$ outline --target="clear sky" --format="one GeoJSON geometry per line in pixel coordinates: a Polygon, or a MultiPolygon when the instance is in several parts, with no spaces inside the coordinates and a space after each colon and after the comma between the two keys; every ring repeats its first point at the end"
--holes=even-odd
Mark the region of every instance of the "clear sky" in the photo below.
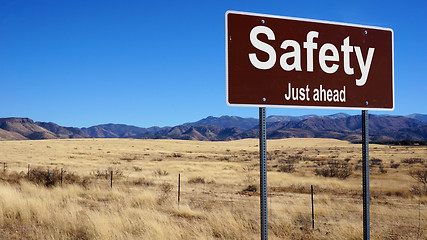
{"type": "MultiPolygon", "coordinates": [[[[427,85],[426,81],[427,61],[427,1],[353,1],[230,1],[90,1],[84,0],[44,1],[0,0],[0,117],[29,117],[36,121],[51,121],[64,126],[86,127],[106,123],[120,123],[145,127],[156,126],[171,126],[198,120],[207,116],[236,115],[244,117],[258,117],[258,108],[228,107],[225,102],[225,11],[233,10],[350,23],[392,28],[394,32],[395,56],[395,110],[391,112],[371,112],[377,114],[407,115],[413,113],[427,114],[427,85]]],[[[343,112],[355,115],[361,111],[282,109],[267,108],[267,115],[296,115],[313,114],[326,115],[343,112]]]]}

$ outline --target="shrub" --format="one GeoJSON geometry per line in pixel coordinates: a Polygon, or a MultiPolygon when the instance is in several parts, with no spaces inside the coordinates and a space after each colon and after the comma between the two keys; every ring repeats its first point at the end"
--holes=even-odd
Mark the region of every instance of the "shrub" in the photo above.
{"type": "Polygon", "coordinates": [[[135,171],[140,172],[138,171],[142,171],[142,168],[137,166],[135,166],[133,167],[135,171]]]}
{"type": "Polygon", "coordinates": [[[334,161],[329,161],[326,165],[319,167],[317,167],[314,171],[316,175],[319,175],[325,177],[335,177],[341,179],[345,179],[351,175],[352,171],[352,169],[347,162],[343,161],[333,160],[334,161]]]}
{"type": "Polygon", "coordinates": [[[157,200],[157,202],[160,206],[161,205],[167,201],[169,197],[169,193],[173,190],[173,188],[172,184],[165,182],[163,182],[159,187],[161,192],[157,200]]]}
{"type": "Polygon", "coordinates": [[[163,193],[167,194],[171,192],[173,188],[172,184],[165,182],[160,185],[160,186],[162,193],[163,193]]]}
{"type": "Polygon", "coordinates": [[[402,162],[402,163],[413,164],[419,163],[422,164],[424,163],[424,160],[420,158],[406,158],[408,159],[404,159],[402,162]]]}
{"type": "Polygon", "coordinates": [[[249,192],[256,192],[257,190],[257,186],[252,184],[250,185],[249,185],[242,191],[249,192]]]}
{"type": "Polygon", "coordinates": [[[295,172],[295,168],[294,164],[284,164],[280,166],[279,169],[280,172],[292,173],[295,172]]]}
{"type": "MultiPolygon", "coordinates": [[[[61,171],[57,169],[51,170],[52,169],[33,168],[35,169],[31,169],[28,178],[29,181],[38,184],[43,185],[47,187],[55,186],[61,182],[61,171]]],[[[80,177],[74,174],[75,173],[69,173],[68,171],[64,171],[62,172],[63,178],[63,183],[67,183],[72,184],[81,182],[80,177]]]]}
{"type": "Polygon", "coordinates": [[[400,163],[391,163],[390,167],[393,168],[398,168],[400,165],[400,163]]]}
{"type": "Polygon", "coordinates": [[[123,175],[123,171],[119,169],[108,168],[108,172],[110,175],[112,171],[114,176],[114,177],[118,177],[123,175]]]}
{"type": "Polygon", "coordinates": [[[109,175],[109,174],[108,170],[100,170],[98,169],[93,171],[89,174],[92,175],[96,178],[103,178],[107,179],[109,175]]]}
{"type": "Polygon", "coordinates": [[[100,170],[98,169],[91,172],[90,175],[92,175],[96,178],[102,178],[109,179],[107,178],[111,177],[111,172],[115,178],[120,177],[124,174],[123,173],[122,171],[118,169],[109,168],[105,170],[100,170]]]}
{"type": "Polygon", "coordinates": [[[424,186],[427,185],[427,169],[421,169],[417,170],[413,170],[409,172],[410,176],[416,180],[418,182],[424,185],[424,186]]]}
{"type": "Polygon", "coordinates": [[[374,158],[370,159],[371,166],[376,165],[381,165],[382,164],[382,160],[377,158],[374,158]]]}
{"type": "Polygon", "coordinates": [[[160,177],[162,176],[166,176],[170,174],[165,170],[158,169],[156,170],[155,170],[153,174],[156,176],[160,177]]]}
{"type": "Polygon", "coordinates": [[[410,191],[412,194],[420,196],[427,195],[427,186],[425,185],[421,186],[417,185],[413,185],[410,190],[410,191]]]}
{"type": "Polygon", "coordinates": [[[298,163],[298,162],[303,160],[304,158],[303,156],[299,155],[289,155],[287,159],[284,161],[287,163],[298,163]]]}
{"type": "Polygon", "coordinates": [[[21,180],[22,179],[26,178],[27,175],[22,172],[20,173],[15,172],[11,172],[9,173],[2,173],[0,176],[0,181],[4,181],[9,183],[12,184],[19,184],[21,180]]]}
{"type": "Polygon", "coordinates": [[[29,175],[28,180],[34,183],[47,186],[51,186],[55,184],[54,174],[51,172],[50,171],[52,170],[44,170],[41,168],[35,168],[30,170],[30,174],[29,175]]]}
{"type": "Polygon", "coordinates": [[[295,225],[300,227],[301,230],[306,230],[310,229],[312,221],[311,220],[311,216],[307,214],[298,213],[293,219],[293,221],[295,225]]]}
{"type": "Polygon", "coordinates": [[[384,173],[382,174],[387,173],[387,170],[384,169],[384,165],[382,163],[379,165],[379,169],[380,173],[384,173]]]}
{"type": "Polygon", "coordinates": [[[81,180],[80,176],[77,175],[73,173],[67,171],[63,171],[63,183],[73,184],[78,183],[78,184],[82,184],[82,180],[81,180]]]}
{"type": "Polygon", "coordinates": [[[124,160],[130,162],[136,160],[138,160],[138,156],[136,155],[132,155],[134,156],[125,156],[120,158],[120,160],[124,160]]]}
{"type": "Polygon", "coordinates": [[[201,177],[193,177],[195,178],[191,178],[188,182],[189,183],[203,183],[203,184],[205,183],[205,179],[201,177]]]}
{"type": "Polygon", "coordinates": [[[153,181],[147,180],[143,177],[137,179],[132,182],[135,185],[137,185],[142,186],[140,185],[146,186],[150,186],[154,185],[153,181]]]}

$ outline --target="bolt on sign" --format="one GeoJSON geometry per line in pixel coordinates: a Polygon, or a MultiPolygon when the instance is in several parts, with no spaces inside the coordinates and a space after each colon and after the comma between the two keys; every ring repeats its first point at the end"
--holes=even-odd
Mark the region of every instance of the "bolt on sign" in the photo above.
{"type": "Polygon", "coordinates": [[[227,104],[231,106],[321,108],[364,109],[381,110],[394,110],[393,33],[392,29],[386,28],[322,21],[231,11],[227,11],[226,16],[226,86],[227,104]]]}

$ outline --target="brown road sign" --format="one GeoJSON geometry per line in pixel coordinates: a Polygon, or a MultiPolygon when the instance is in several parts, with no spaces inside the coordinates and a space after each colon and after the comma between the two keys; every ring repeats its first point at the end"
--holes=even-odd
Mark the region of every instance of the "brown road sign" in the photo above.
{"type": "Polygon", "coordinates": [[[227,104],[234,106],[320,108],[394,110],[393,41],[393,33],[392,29],[359,25],[258,14],[230,11],[226,12],[226,86],[227,104]]]}

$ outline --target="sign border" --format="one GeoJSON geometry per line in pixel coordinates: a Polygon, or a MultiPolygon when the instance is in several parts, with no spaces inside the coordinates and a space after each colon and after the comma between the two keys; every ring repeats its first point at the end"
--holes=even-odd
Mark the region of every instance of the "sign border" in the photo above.
{"type": "Polygon", "coordinates": [[[228,10],[225,14],[225,43],[226,81],[226,104],[231,107],[262,107],[285,108],[290,108],[313,109],[331,109],[354,110],[368,110],[389,111],[393,111],[395,108],[395,99],[394,76],[394,33],[393,29],[389,28],[356,24],[330,21],[309,19],[293,17],[282,16],[266,14],[253,13],[240,11],[228,10]],[[234,104],[229,102],[228,79],[229,72],[228,65],[228,14],[234,14],[247,15],[252,16],[273,18],[298,21],[318,23],[334,25],[357,27],[362,28],[389,31],[391,32],[392,40],[391,38],[392,46],[392,108],[380,108],[358,107],[325,106],[311,106],[289,105],[274,105],[252,104],[234,104]]]}

